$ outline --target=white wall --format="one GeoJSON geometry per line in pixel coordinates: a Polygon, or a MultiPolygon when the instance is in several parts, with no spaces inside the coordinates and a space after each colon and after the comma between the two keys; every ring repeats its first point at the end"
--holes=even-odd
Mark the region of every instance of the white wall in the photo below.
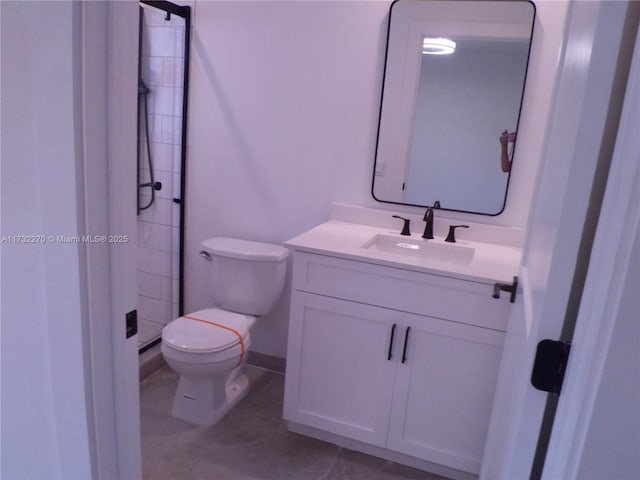
{"type": "MultiPolygon", "coordinates": [[[[192,43],[187,180],[187,233],[185,268],[186,310],[191,311],[209,306],[204,265],[197,255],[202,241],[217,234],[280,243],[327,219],[331,202],[418,213],[420,209],[390,206],[376,202],[370,194],[382,81],[389,1],[369,1],[229,2],[196,2],[192,43]]],[[[565,2],[542,2],[538,6],[528,80],[518,138],[517,164],[513,170],[507,208],[499,218],[442,212],[442,217],[520,227],[526,224],[548,111],[560,45],[565,2]]],[[[259,322],[252,333],[252,350],[284,358],[286,350],[288,299],[285,294],[277,310],[259,322]]]]}
{"type": "MultiPolygon", "coordinates": [[[[279,243],[325,220],[332,201],[362,204],[368,199],[376,133],[388,3],[384,2],[196,2],[192,38],[187,205],[186,311],[208,306],[203,262],[197,255],[201,241],[216,234],[279,243]]],[[[287,315],[285,298],[278,310],[257,325],[252,334],[252,349],[284,358],[286,349],[287,315]]]]}
{"type": "Polygon", "coordinates": [[[1,478],[91,478],[82,335],[86,292],[81,272],[83,267],[83,245],[57,242],[47,235],[78,235],[83,203],[80,184],[80,139],[77,121],[79,114],[78,64],[79,52],[78,25],[79,5],[72,2],[20,2],[2,1],[0,5],[1,27],[1,77],[2,235],[45,235],[44,239],[32,244],[10,242],[2,244],[2,346],[1,410],[2,462],[0,474],[1,478]]]}

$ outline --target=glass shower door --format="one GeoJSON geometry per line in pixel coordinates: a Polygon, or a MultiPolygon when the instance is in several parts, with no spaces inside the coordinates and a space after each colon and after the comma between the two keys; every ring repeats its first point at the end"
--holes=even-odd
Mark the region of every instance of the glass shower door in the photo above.
{"type": "Polygon", "coordinates": [[[186,116],[186,83],[188,72],[188,40],[190,9],[165,2],[144,1],[140,5],[140,59],[138,89],[138,232],[138,327],[141,352],[158,343],[163,326],[182,313],[182,252],[184,225],[184,184],[186,116]]]}

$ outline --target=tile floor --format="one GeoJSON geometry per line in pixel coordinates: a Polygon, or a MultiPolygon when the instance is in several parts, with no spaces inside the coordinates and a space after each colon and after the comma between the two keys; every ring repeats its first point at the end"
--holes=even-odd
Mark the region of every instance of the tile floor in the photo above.
{"type": "Polygon", "coordinates": [[[172,417],[169,412],[178,376],[166,366],[141,383],[142,452],[144,480],[193,480],[204,479],[229,480],[444,480],[441,477],[289,432],[282,417],[282,407],[284,388],[284,375],[250,366],[248,371],[252,387],[248,395],[223,420],[213,427],[195,427],[172,417]]]}

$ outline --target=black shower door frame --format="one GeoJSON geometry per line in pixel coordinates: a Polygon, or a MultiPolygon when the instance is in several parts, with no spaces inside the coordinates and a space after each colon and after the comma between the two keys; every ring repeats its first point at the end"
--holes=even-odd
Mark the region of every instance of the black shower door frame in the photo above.
{"type": "MultiPolygon", "coordinates": [[[[186,205],[186,178],[187,136],[189,69],[191,25],[191,7],[177,5],[168,1],[140,0],[141,3],[166,12],[167,16],[176,15],[185,20],[184,61],[183,70],[183,88],[182,111],[181,152],[180,196],[172,200],[180,206],[179,229],[178,304],[178,312],[181,317],[184,313],[184,257],[186,205]]],[[[140,351],[150,348],[160,342],[160,338],[145,347],[140,351]]]]}

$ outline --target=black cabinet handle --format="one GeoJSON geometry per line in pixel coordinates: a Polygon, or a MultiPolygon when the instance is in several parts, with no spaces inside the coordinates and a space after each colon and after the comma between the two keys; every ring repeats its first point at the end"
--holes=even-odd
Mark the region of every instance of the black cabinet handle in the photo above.
{"type": "Polygon", "coordinates": [[[389,342],[388,355],[387,359],[389,362],[392,358],[393,343],[395,331],[397,325],[394,323],[391,330],[390,340],[389,342]]]}
{"type": "Polygon", "coordinates": [[[407,327],[405,332],[405,336],[403,350],[402,357],[402,361],[401,363],[405,364],[407,359],[406,355],[408,342],[409,335],[411,328],[412,327],[407,327]]]}

